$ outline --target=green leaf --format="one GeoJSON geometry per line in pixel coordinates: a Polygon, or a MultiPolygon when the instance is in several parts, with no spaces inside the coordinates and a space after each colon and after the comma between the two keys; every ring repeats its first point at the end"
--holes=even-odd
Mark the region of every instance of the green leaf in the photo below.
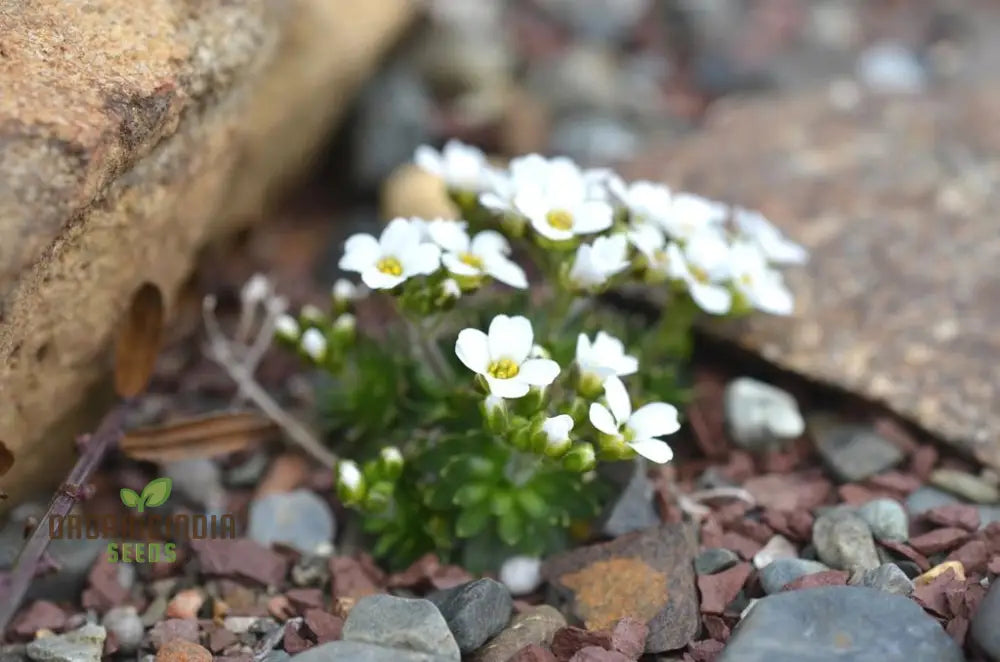
{"type": "Polygon", "coordinates": [[[453,504],[464,507],[469,507],[481,503],[487,499],[490,494],[489,486],[481,484],[470,484],[462,487],[457,491],[453,499],[453,504]]]}
{"type": "Polygon", "coordinates": [[[121,500],[126,507],[133,508],[139,505],[140,497],[136,492],[128,488],[122,488],[120,491],[120,496],[121,500]]]}
{"type": "Polygon", "coordinates": [[[149,482],[142,490],[141,498],[141,502],[144,507],[156,507],[164,504],[171,494],[172,480],[166,477],[162,477],[149,482]]]}
{"type": "Polygon", "coordinates": [[[520,512],[515,509],[510,509],[500,517],[498,531],[500,537],[504,543],[510,546],[516,545],[522,538],[524,533],[523,526],[523,521],[520,512]]]}
{"type": "Polygon", "coordinates": [[[518,493],[517,499],[522,510],[530,517],[534,519],[543,517],[548,512],[548,507],[545,501],[535,492],[528,490],[523,490],[518,493]]]}
{"type": "Polygon", "coordinates": [[[470,538],[480,533],[485,529],[490,517],[489,509],[480,507],[474,507],[463,510],[457,520],[455,527],[456,535],[461,538],[470,538]]]}
{"type": "Polygon", "coordinates": [[[493,495],[493,498],[490,507],[491,512],[498,517],[503,515],[510,511],[513,507],[514,503],[512,495],[508,492],[501,492],[493,495]]]}

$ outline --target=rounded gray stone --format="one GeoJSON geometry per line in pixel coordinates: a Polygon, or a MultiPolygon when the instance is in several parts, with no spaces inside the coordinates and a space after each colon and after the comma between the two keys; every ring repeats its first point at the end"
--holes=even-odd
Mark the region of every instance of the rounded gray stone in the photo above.
{"type": "Polygon", "coordinates": [[[460,662],[461,653],[456,641],[439,609],[429,600],[403,598],[381,594],[366,597],[358,601],[345,620],[342,636],[345,641],[364,643],[437,656],[446,661],[460,662]]]}
{"type": "Polygon", "coordinates": [[[930,475],[929,482],[933,485],[970,501],[983,504],[992,504],[1000,502],[1000,489],[995,485],[974,475],[954,469],[937,469],[930,475]]]}
{"type": "Polygon", "coordinates": [[[145,632],[145,628],[135,606],[119,606],[111,609],[103,616],[102,623],[107,632],[113,634],[120,650],[125,653],[133,652],[140,646],[145,632]]]}
{"type": "Polygon", "coordinates": [[[790,591],[768,596],[758,601],[733,632],[717,662],[829,662],[834,659],[855,662],[964,662],[963,653],[935,619],[925,613],[917,603],[905,597],[865,587],[849,586],[833,586],[790,591]]]}
{"type": "Polygon", "coordinates": [[[852,512],[838,509],[822,515],[815,520],[813,527],[813,540],[819,560],[836,569],[849,570],[861,569],[866,570],[876,568],[881,564],[871,531],[864,519],[852,512]]]}
{"type": "Polygon", "coordinates": [[[907,496],[905,500],[905,506],[910,515],[915,517],[921,515],[927,511],[940,506],[953,504],[962,502],[959,498],[949,493],[934,487],[925,486],[919,488],[907,496]]]}
{"type": "Polygon", "coordinates": [[[886,563],[874,569],[864,571],[861,577],[861,585],[887,592],[907,596],[914,591],[914,585],[903,569],[894,563],[886,563]]]}
{"type": "Polygon", "coordinates": [[[250,507],[248,537],[265,546],[280,543],[291,547],[305,554],[313,554],[332,542],[335,532],[335,522],[333,514],[326,502],[310,490],[301,489],[290,492],[269,494],[253,501],[250,507]]]}
{"type": "Polygon", "coordinates": [[[733,551],[725,548],[708,548],[698,554],[694,562],[695,570],[698,575],[709,575],[721,572],[735,565],[740,561],[740,557],[733,551]]]}
{"type": "Polygon", "coordinates": [[[909,518],[907,512],[899,502],[893,499],[885,498],[879,498],[866,503],[859,508],[857,513],[868,525],[874,537],[879,540],[905,542],[909,536],[909,518]]]}
{"type": "Polygon", "coordinates": [[[855,482],[864,480],[896,465],[905,458],[900,449],[873,430],[864,426],[833,424],[818,416],[810,421],[817,450],[824,463],[841,482],[855,482]]]}
{"type": "Polygon", "coordinates": [[[972,638],[976,643],[994,662],[1000,660],[1000,579],[994,579],[993,583],[982,601],[973,617],[970,630],[972,638]]]}
{"type": "Polygon", "coordinates": [[[804,576],[830,570],[828,566],[819,562],[800,558],[798,559],[776,559],[759,570],[759,580],[766,593],[771,594],[780,592],[785,585],[804,576]]]}
{"type": "Polygon", "coordinates": [[[479,648],[489,639],[501,631],[509,622],[513,608],[513,602],[509,591],[504,585],[490,578],[484,578],[427,596],[428,600],[438,607],[463,654],[471,653],[479,648]]]}
{"type": "Polygon", "coordinates": [[[752,450],[763,450],[799,436],[804,432],[805,424],[797,403],[793,396],[778,388],[751,378],[740,377],[727,384],[724,395],[724,409],[727,425],[734,442],[743,447],[752,450]]]}
{"type": "Polygon", "coordinates": [[[334,641],[314,647],[290,658],[298,662],[447,662],[453,658],[425,653],[392,648],[370,643],[351,641],[334,641]]]}

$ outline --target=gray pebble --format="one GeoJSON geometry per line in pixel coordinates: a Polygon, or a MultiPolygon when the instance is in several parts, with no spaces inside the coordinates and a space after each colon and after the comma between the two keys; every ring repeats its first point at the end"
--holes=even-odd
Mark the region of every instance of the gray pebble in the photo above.
{"type": "Polygon", "coordinates": [[[766,593],[770,594],[780,592],[783,587],[789,583],[804,576],[830,570],[828,566],[818,562],[804,559],[776,559],[766,566],[759,570],[759,580],[766,593]]]}
{"type": "Polygon", "coordinates": [[[126,653],[134,652],[139,646],[142,641],[145,631],[145,627],[134,606],[119,606],[111,609],[103,616],[102,623],[107,632],[114,635],[120,650],[126,653]]]}
{"type": "Polygon", "coordinates": [[[241,463],[228,469],[225,473],[225,481],[227,485],[234,487],[248,487],[256,485],[263,475],[269,465],[269,457],[267,453],[263,452],[258,452],[251,455],[241,463]]]}
{"type": "Polygon", "coordinates": [[[861,585],[887,592],[907,596],[913,592],[914,584],[904,571],[894,563],[886,563],[876,568],[862,572],[857,583],[861,585]]]}
{"type": "Polygon", "coordinates": [[[517,615],[508,627],[491,640],[471,658],[472,662],[507,662],[522,648],[530,644],[547,645],[551,642],[555,632],[566,625],[565,617],[556,609],[548,605],[540,605],[517,615]]]}
{"type": "Polygon", "coordinates": [[[632,471],[618,499],[611,504],[601,519],[601,530],[604,535],[614,538],[635,531],[646,529],[659,524],[660,520],[653,504],[654,487],[646,474],[647,468],[645,461],[640,458],[632,466],[632,471]]]}
{"type": "Polygon", "coordinates": [[[763,450],[800,436],[805,431],[805,423],[794,398],[785,391],[755,379],[741,377],[730,382],[725,389],[724,400],[725,416],[730,433],[735,443],[745,448],[753,450],[763,450]]]}
{"type": "Polygon", "coordinates": [[[52,635],[36,639],[28,644],[26,651],[29,658],[37,661],[66,662],[100,662],[106,636],[105,628],[97,625],[89,624],[79,629],[60,635],[52,635]]]}
{"type": "Polygon", "coordinates": [[[834,424],[821,415],[810,419],[810,426],[818,453],[826,466],[840,482],[858,482],[893,467],[903,460],[904,456],[901,450],[868,427],[853,425],[834,424]]]}
{"type": "Polygon", "coordinates": [[[172,479],[172,490],[179,495],[211,512],[220,512],[224,506],[225,500],[225,491],[222,483],[221,472],[216,462],[207,458],[194,458],[169,463],[164,466],[165,475],[172,479]]]}
{"type": "Polygon", "coordinates": [[[852,570],[859,568],[867,570],[879,567],[880,562],[871,531],[865,521],[855,513],[844,511],[836,511],[822,515],[815,520],[813,527],[813,542],[816,547],[818,559],[835,569],[852,570]]]}
{"type": "Polygon", "coordinates": [[[784,592],[768,596],[758,601],[734,631],[716,662],[828,662],[835,660],[858,662],[965,662],[960,649],[942,627],[915,602],[902,596],[859,586],[832,586],[784,592]]]}
{"type": "Polygon", "coordinates": [[[909,536],[909,519],[907,513],[901,504],[897,500],[886,498],[879,498],[866,503],[859,508],[857,513],[868,525],[874,537],[878,540],[905,542],[909,536]]]}
{"type": "Polygon", "coordinates": [[[708,548],[698,554],[694,562],[696,573],[702,575],[709,575],[721,572],[735,565],[740,561],[740,557],[734,552],[728,549],[722,548],[708,548]]]}
{"type": "Polygon", "coordinates": [[[501,631],[509,622],[513,608],[513,603],[509,590],[502,584],[492,579],[484,578],[427,596],[428,600],[438,607],[463,654],[471,653],[479,648],[489,639],[501,631]]]}
{"type": "Polygon", "coordinates": [[[313,554],[330,545],[335,534],[335,522],[333,514],[326,502],[310,490],[301,489],[290,492],[269,494],[253,501],[250,507],[249,516],[248,537],[267,547],[275,543],[285,544],[305,554],[313,554]]]}
{"type": "Polygon", "coordinates": [[[460,662],[461,653],[457,643],[441,613],[435,605],[427,600],[401,598],[383,594],[366,597],[358,601],[349,613],[343,628],[343,637],[345,641],[373,644],[401,650],[429,654],[454,662],[460,662]]]}
{"type": "Polygon", "coordinates": [[[973,639],[989,657],[992,662],[1000,662],[1000,609],[1000,580],[994,579],[993,583],[987,592],[972,620],[971,627],[971,635],[973,639]]]}
{"type": "Polygon", "coordinates": [[[929,480],[931,484],[975,503],[988,504],[993,504],[1000,501],[1000,492],[996,486],[978,477],[968,473],[951,469],[938,469],[931,473],[929,480]]]}
{"type": "Polygon", "coordinates": [[[915,517],[920,515],[927,511],[940,506],[954,504],[962,501],[950,493],[933,487],[923,486],[909,494],[905,500],[905,506],[910,515],[915,517]]]}
{"type": "Polygon", "coordinates": [[[392,648],[370,643],[351,641],[333,641],[307,650],[292,657],[297,662],[447,662],[453,658],[425,653],[392,648]]]}

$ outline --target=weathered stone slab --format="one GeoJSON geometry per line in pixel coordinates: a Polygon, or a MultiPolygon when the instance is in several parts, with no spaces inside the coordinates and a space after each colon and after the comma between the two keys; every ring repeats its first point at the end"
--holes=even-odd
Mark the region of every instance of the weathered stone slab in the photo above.
{"type": "Polygon", "coordinates": [[[632,174],[664,180],[667,184],[757,208],[813,252],[810,265],[787,273],[799,303],[795,317],[786,319],[758,315],[739,323],[711,327],[714,331],[760,353],[781,366],[881,402],[996,469],[1000,467],[1000,220],[1000,84],[986,81],[975,89],[943,91],[933,96],[889,98],[862,97],[855,103],[823,93],[739,103],[717,109],[703,132],[649,155],[634,166],[632,174]]]}
{"type": "Polygon", "coordinates": [[[52,426],[69,418],[87,390],[108,367],[103,352],[130,293],[143,279],[158,283],[169,299],[190,270],[198,248],[213,236],[258,218],[277,190],[306,165],[355,88],[414,11],[407,0],[291,0],[282,3],[259,0],[38,1],[0,0],[0,403],[0,438],[17,458],[2,487],[17,501],[33,479],[46,473],[58,481],[55,464],[72,460],[72,440],[52,426]]]}

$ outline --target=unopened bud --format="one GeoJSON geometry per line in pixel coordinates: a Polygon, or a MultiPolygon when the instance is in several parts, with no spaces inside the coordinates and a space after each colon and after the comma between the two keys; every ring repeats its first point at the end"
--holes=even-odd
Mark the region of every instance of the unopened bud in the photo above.
{"type": "Polygon", "coordinates": [[[290,315],[284,314],[275,319],[275,333],[278,338],[287,342],[294,343],[298,343],[301,334],[301,330],[297,320],[290,315]]]}
{"type": "Polygon", "coordinates": [[[391,446],[383,448],[380,452],[380,469],[387,479],[394,480],[402,473],[404,463],[404,459],[398,448],[391,446]]]}
{"type": "Polygon", "coordinates": [[[342,278],[336,281],[333,286],[331,292],[333,298],[335,302],[348,302],[357,299],[360,295],[358,286],[346,279],[342,278]]]}
{"type": "Polygon", "coordinates": [[[545,420],[536,436],[540,451],[549,457],[558,458],[565,454],[572,445],[569,434],[575,423],[570,415],[562,414],[545,420]]]}
{"type": "Polygon", "coordinates": [[[307,304],[301,308],[300,318],[305,324],[312,325],[320,325],[326,323],[326,316],[321,309],[311,304],[307,304]]]}
{"type": "Polygon", "coordinates": [[[596,455],[593,447],[590,443],[584,442],[575,444],[563,457],[563,465],[567,470],[582,473],[589,471],[595,467],[596,463],[596,455]]]}
{"type": "Polygon", "coordinates": [[[577,389],[580,395],[588,399],[593,400],[601,396],[604,392],[603,381],[600,376],[592,372],[581,372],[578,379],[577,385],[577,389]]]}
{"type": "Polygon", "coordinates": [[[310,328],[305,331],[301,336],[300,345],[301,349],[311,358],[318,363],[323,361],[327,354],[327,342],[325,337],[318,329],[310,328]]]}
{"type": "Polygon", "coordinates": [[[361,502],[365,497],[366,491],[364,477],[356,463],[350,460],[342,460],[338,463],[337,470],[337,490],[339,498],[346,504],[356,504],[361,502]]]}
{"type": "Polygon", "coordinates": [[[507,431],[509,424],[509,420],[508,411],[504,399],[494,395],[488,395],[480,404],[480,409],[488,429],[495,434],[502,434],[507,431]]]}
{"type": "Polygon", "coordinates": [[[356,320],[355,316],[349,313],[344,313],[335,320],[333,327],[333,334],[342,344],[349,344],[354,340],[356,333],[356,320]]]}

